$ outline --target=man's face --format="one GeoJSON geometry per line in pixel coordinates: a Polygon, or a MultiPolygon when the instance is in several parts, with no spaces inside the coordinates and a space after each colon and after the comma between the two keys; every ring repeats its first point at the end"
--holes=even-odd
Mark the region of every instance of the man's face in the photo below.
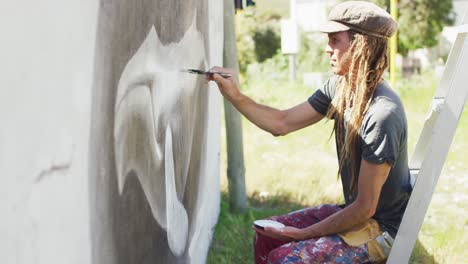
{"type": "Polygon", "coordinates": [[[349,56],[345,55],[351,45],[350,37],[348,31],[343,31],[341,32],[332,33],[328,34],[328,43],[325,52],[330,54],[330,63],[334,73],[338,75],[344,75],[349,71],[350,60],[349,56]]]}

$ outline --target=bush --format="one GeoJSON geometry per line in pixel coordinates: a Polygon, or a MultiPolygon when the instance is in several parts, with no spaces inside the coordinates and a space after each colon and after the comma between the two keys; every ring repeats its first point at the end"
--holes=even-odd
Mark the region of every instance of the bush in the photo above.
{"type": "Polygon", "coordinates": [[[325,72],[330,70],[330,66],[329,55],[325,53],[325,48],[327,41],[327,35],[322,33],[301,33],[301,46],[297,58],[298,63],[297,68],[299,73],[310,72],[325,72]]]}
{"type": "Polygon", "coordinates": [[[280,38],[277,33],[275,33],[273,29],[269,27],[262,29],[257,30],[259,31],[254,32],[253,38],[255,45],[255,49],[254,49],[257,62],[263,62],[267,59],[273,57],[276,53],[279,48],[280,50],[280,38]]]}
{"type": "Polygon", "coordinates": [[[262,62],[274,56],[280,48],[280,24],[279,22],[280,16],[273,13],[258,13],[254,7],[248,7],[236,15],[236,36],[238,53],[239,67],[241,73],[244,74],[247,70],[247,66],[255,62],[262,62]]]}

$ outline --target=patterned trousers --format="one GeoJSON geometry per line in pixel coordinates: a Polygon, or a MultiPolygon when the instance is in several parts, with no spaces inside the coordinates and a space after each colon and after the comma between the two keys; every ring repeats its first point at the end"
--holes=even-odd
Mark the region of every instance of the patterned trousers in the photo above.
{"type": "MultiPolygon", "coordinates": [[[[254,239],[255,263],[259,264],[268,263],[272,264],[301,263],[371,263],[366,245],[355,247],[349,246],[337,235],[333,235],[315,238],[307,240],[288,243],[256,233],[254,239]]],[[[280,222],[288,226],[292,226],[298,228],[304,228],[320,221],[342,209],[336,205],[322,205],[316,207],[308,208],[280,216],[273,216],[268,219],[280,222]]]]}

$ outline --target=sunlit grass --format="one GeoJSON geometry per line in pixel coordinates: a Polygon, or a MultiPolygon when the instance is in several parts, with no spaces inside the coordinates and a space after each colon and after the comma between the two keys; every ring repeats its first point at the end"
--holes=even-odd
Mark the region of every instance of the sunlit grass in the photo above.
{"type": "MultiPolygon", "coordinates": [[[[252,235],[251,225],[253,220],[284,213],[303,207],[326,203],[342,203],[341,183],[337,178],[337,164],[334,139],[329,140],[332,129],[332,122],[324,122],[283,137],[274,137],[244,120],[243,127],[247,193],[249,197],[250,211],[245,215],[234,215],[229,213],[226,193],[224,194],[221,214],[207,263],[253,263],[252,235]]],[[[423,224],[410,263],[465,263],[468,258],[465,248],[468,243],[467,227],[468,223],[468,165],[465,161],[468,154],[468,119],[465,106],[465,113],[461,118],[456,134],[423,224]]],[[[401,97],[406,109],[409,128],[409,152],[411,156],[439,80],[430,73],[426,73],[421,76],[400,82],[395,89],[401,97]]],[[[305,101],[315,89],[302,86],[298,81],[295,85],[284,79],[271,80],[268,75],[258,75],[250,79],[242,89],[256,100],[274,107],[285,108],[305,101]]],[[[222,155],[221,188],[225,193],[227,189],[225,147],[223,143],[222,155]]]]}
{"type": "Polygon", "coordinates": [[[262,12],[270,12],[278,14],[282,16],[283,17],[289,17],[289,1],[285,0],[255,0],[256,4],[258,10],[262,12]]]}

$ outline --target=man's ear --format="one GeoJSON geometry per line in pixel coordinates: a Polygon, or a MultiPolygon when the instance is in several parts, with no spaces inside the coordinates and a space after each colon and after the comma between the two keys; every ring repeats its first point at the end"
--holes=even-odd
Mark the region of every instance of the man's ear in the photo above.
{"type": "Polygon", "coordinates": [[[350,43],[351,45],[352,43],[355,39],[356,34],[359,34],[355,31],[353,30],[349,30],[347,31],[350,43]]]}

